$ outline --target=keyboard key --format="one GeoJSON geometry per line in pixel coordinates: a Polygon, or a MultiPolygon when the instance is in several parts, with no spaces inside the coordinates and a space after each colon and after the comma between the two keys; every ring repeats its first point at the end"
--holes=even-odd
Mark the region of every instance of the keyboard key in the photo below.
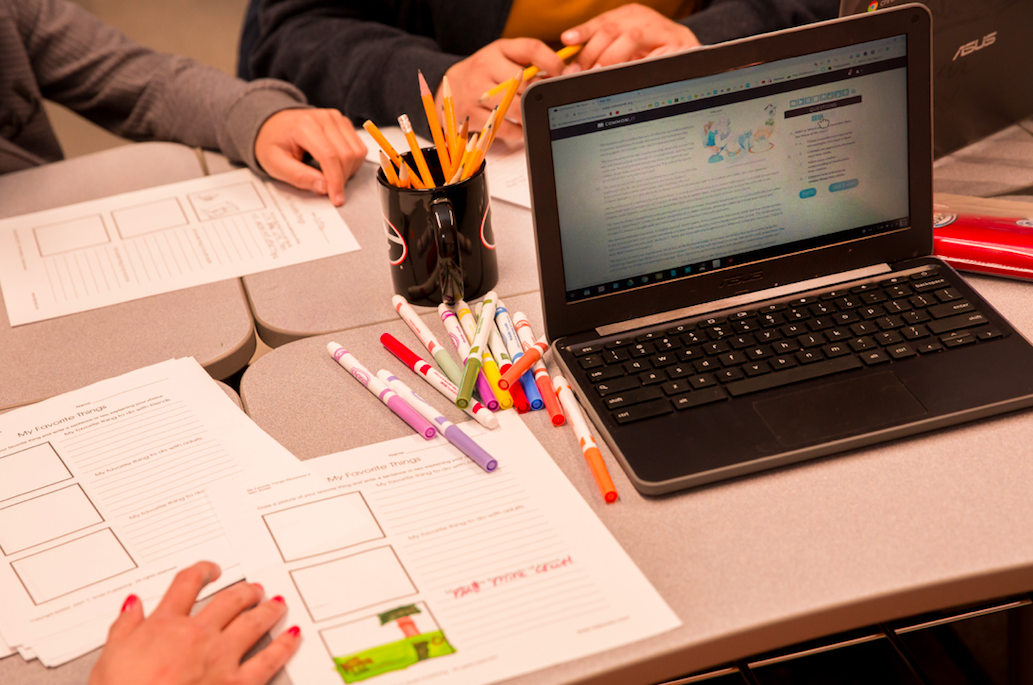
{"type": "Polygon", "coordinates": [[[652,371],[637,375],[637,377],[642,385],[652,385],[662,383],[666,381],[666,375],[661,371],[652,371]]]}
{"type": "Polygon", "coordinates": [[[971,335],[965,335],[963,336],[943,340],[943,344],[948,348],[952,348],[974,343],[976,342],[976,338],[971,335]]]}
{"type": "Polygon", "coordinates": [[[876,319],[875,322],[881,330],[893,330],[904,326],[904,322],[902,318],[898,316],[888,316],[878,319],[876,319]]]}
{"type": "Polygon", "coordinates": [[[777,356],[767,361],[774,371],[778,371],[798,366],[797,360],[792,356],[777,356]]]}
{"type": "Polygon", "coordinates": [[[626,391],[622,393],[610,396],[604,399],[604,405],[611,410],[625,407],[661,398],[662,394],[660,388],[656,387],[645,387],[626,391]]]}
{"type": "Polygon", "coordinates": [[[849,292],[852,294],[867,293],[876,290],[879,286],[875,283],[867,283],[852,287],[849,292]]]}
{"type": "Polygon", "coordinates": [[[937,335],[948,332],[981,325],[988,323],[987,318],[982,314],[978,312],[972,312],[929,322],[927,325],[930,331],[937,335]]]}
{"type": "Polygon", "coordinates": [[[822,316],[810,320],[808,323],[809,328],[814,331],[819,331],[836,326],[836,320],[831,316],[822,316]]]}
{"type": "Polygon", "coordinates": [[[673,380],[686,377],[695,373],[695,370],[688,365],[682,364],[678,364],[678,365],[666,368],[666,372],[669,378],[673,379],[673,380]]]}
{"type": "Polygon", "coordinates": [[[648,343],[638,343],[628,348],[631,357],[636,358],[646,357],[655,353],[655,348],[652,344],[647,342],[648,343]]]}
{"type": "Polygon", "coordinates": [[[764,361],[756,361],[741,367],[747,377],[753,377],[769,373],[771,369],[770,365],[764,361]]]}
{"type": "Polygon", "coordinates": [[[754,335],[750,334],[742,335],[731,338],[727,341],[733,349],[741,349],[755,345],[757,341],[754,335]]]}
{"type": "Polygon", "coordinates": [[[604,346],[607,349],[612,349],[617,348],[626,347],[634,343],[633,339],[629,338],[619,338],[605,343],[604,346]]]}
{"type": "Polygon", "coordinates": [[[681,335],[681,340],[684,345],[697,345],[706,342],[706,339],[702,333],[697,331],[691,331],[681,335]]]}
{"type": "Polygon", "coordinates": [[[665,399],[660,399],[630,407],[621,410],[614,413],[614,419],[619,424],[625,424],[669,413],[673,411],[670,402],[665,399]]]}
{"type": "Polygon", "coordinates": [[[671,400],[675,408],[679,410],[683,410],[726,399],[728,398],[727,393],[721,387],[712,387],[676,397],[671,400]]]}
{"type": "Polygon", "coordinates": [[[927,328],[923,325],[919,325],[915,326],[909,326],[900,330],[900,332],[905,339],[911,341],[926,337],[930,334],[927,328]]]}
{"type": "Polygon", "coordinates": [[[939,319],[976,310],[974,306],[969,301],[961,300],[942,304],[931,307],[928,310],[929,315],[936,319],[939,319]]]}
{"type": "Polygon", "coordinates": [[[963,298],[961,294],[956,288],[949,287],[944,289],[938,290],[934,293],[938,300],[942,302],[949,302],[963,298]]]}
{"type": "Polygon", "coordinates": [[[635,374],[648,371],[652,368],[651,367],[647,359],[640,359],[638,360],[631,361],[623,363],[623,367],[627,372],[629,374],[635,374]]]}
{"type": "Polygon", "coordinates": [[[861,352],[878,346],[872,337],[868,336],[864,336],[862,337],[856,338],[850,341],[849,344],[851,348],[855,352],[861,352]]]}
{"type": "Polygon", "coordinates": [[[879,285],[884,288],[889,288],[894,286],[898,286],[902,284],[906,284],[908,281],[908,277],[894,277],[880,282],[879,285]]]}
{"type": "Polygon", "coordinates": [[[607,364],[615,364],[630,360],[630,355],[627,349],[621,348],[604,350],[600,356],[607,364]]]}
{"type": "Polygon", "coordinates": [[[791,323],[782,326],[780,330],[783,335],[787,337],[795,337],[809,332],[807,327],[803,324],[799,323],[791,323]]]}
{"type": "Polygon", "coordinates": [[[824,356],[820,349],[813,349],[811,350],[804,350],[796,353],[795,357],[800,364],[809,364],[824,360],[824,356]]]}
{"type": "Polygon", "coordinates": [[[661,388],[666,396],[672,396],[684,393],[689,392],[691,388],[690,384],[686,381],[674,381],[662,384],[661,388]]]}
{"type": "Polygon", "coordinates": [[[744,320],[734,321],[730,323],[732,330],[741,335],[753,332],[760,329],[760,325],[758,321],[753,319],[748,319],[744,320]]]}
{"type": "Polygon", "coordinates": [[[893,285],[886,288],[886,294],[893,299],[905,298],[914,294],[914,291],[907,285],[901,284],[899,285],[893,285]]]}
{"type": "Polygon", "coordinates": [[[907,324],[913,325],[927,321],[931,318],[923,310],[906,311],[898,316],[907,324]]]}
{"type": "Polygon", "coordinates": [[[932,267],[915,273],[910,276],[911,281],[918,281],[928,279],[936,275],[939,271],[938,267],[932,267]]]}
{"type": "Polygon", "coordinates": [[[771,305],[767,305],[758,309],[758,314],[771,314],[782,311],[786,309],[786,304],[773,304],[771,305]]]}
{"type": "Polygon", "coordinates": [[[635,342],[638,343],[651,342],[657,339],[664,337],[665,333],[662,331],[654,331],[638,335],[635,339],[635,342]]]}
{"type": "Polygon", "coordinates": [[[799,344],[794,340],[781,340],[773,343],[769,346],[772,350],[773,354],[783,354],[795,351],[799,349],[799,344]]]}
{"type": "Polygon", "coordinates": [[[938,302],[933,295],[924,295],[918,294],[909,298],[908,301],[913,307],[922,308],[933,306],[939,303],[938,302]]]}
{"type": "Polygon", "coordinates": [[[679,338],[675,337],[664,337],[654,341],[654,345],[658,352],[665,352],[675,350],[683,346],[679,338]]]}
{"type": "Polygon", "coordinates": [[[783,314],[784,317],[787,322],[798,322],[810,318],[810,313],[804,309],[794,309],[789,310],[783,314]]]}
{"type": "Polygon", "coordinates": [[[862,361],[869,366],[880,364],[890,361],[890,356],[884,351],[880,349],[865,351],[860,356],[862,361]]]}
{"type": "Polygon", "coordinates": [[[762,344],[774,341],[781,337],[780,331],[776,330],[762,330],[753,336],[757,344],[762,344]]]}
{"type": "Polygon", "coordinates": [[[850,325],[850,329],[855,337],[859,337],[876,333],[879,329],[877,324],[873,322],[861,322],[850,325]]]}
{"type": "Polygon", "coordinates": [[[888,314],[899,314],[910,310],[913,308],[910,302],[904,299],[894,299],[882,305],[888,314]]]}
{"type": "Polygon", "coordinates": [[[820,299],[824,301],[838,299],[847,295],[849,291],[841,289],[834,290],[828,291],[820,295],[820,299]]]}
{"type": "Polygon", "coordinates": [[[753,315],[753,312],[747,310],[743,310],[733,314],[728,317],[729,321],[738,321],[749,318],[753,315]]]}
{"type": "Polygon", "coordinates": [[[726,367],[738,366],[747,362],[748,360],[746,354],[740,351],[733,352],[728,352],[718,356],[717,359],[719,359],[722,365],[726,367]]]}
{"type": "Polygon", "coordinates": [[[708,343],[702,346],[703,351],[708,355],[717,355],[731,350],[731,346],[725,341],[717,341],[719,342],[708,343]]]}
{"type": "Polygon", "coordinates": [[[722,383],[730,382],[744,378],[744,374],[740,368],[727,368],[715,373],[716,379],[722,383]]]}
{"type": "Polygon", "coordinates": [[[590,370],[587,374],[587,376],[590,382],[594,383],[624,376],[624,371],[622,367],[616,366],[609,366],[590,370]]]}
{"type": "Polygon", "coordinates": [[[762,327],[767,328],[784,325],[785,319],[781,314],[773,313],[762,315],[759,320],[762,327]]]}
{"type": "Polygon", "coordinates": [[[587,345],[575,346],[568,348],[575,357],[580,357],[591,354],[597,354],[602,350],[602,346],[598,344],[585,344],[587,345]]]}
{"type": "Polygon", "coordinates": [[[720,340],[734,334],[733,330],[730,326],[726,324],[727,325],[710,326],[705,329],[707,337],[711,340],[720,340]]]}
{"type": "Polygon", "coordinates": [[[800,366],[775,373],[753,378],[749,378],[729,384],[725,387],[729,394],[735,397],[821,377],[854,369],[861,367],[861,363],[855,356],[845,356],[804,366],[800,366]]]}
{"type": "Polygon", "coordinates": [[[901,344],[889,347],[886,350],[893,359],[897,360],[907,358],[916,355],[916,351],[907,343],[903,343],[901,344]]]}
{"type": "Polygon", "coordinates": [[[590,354],[580,358],[578,361],[581,368],[586,370],[606,365],[600,355],[596,354],[590,354]]]}
{"type": "Polygon", "coordinates": [[[695,324],[685,323],[687,324],[682,324],[669,328],[666,332],[668,336],[678,336],[691,330],[695,327],[695,324]]]}
{"type": "Polygon", "coordinates": [[[1003,335],[1001,331],[995,328],[989,328],[978,332],[977,336],[979,340],[988,340],[1000,337],[1003,335]]]}
{"type": "Polygon", "coordinates": [[[874,291],[872,292],[864,292],[860,297],[865,304],[871,306],[885,301],[888,299],[887,295],[880,291],[874,291]]]}
{"type": "Polygon", "coordinates": [[[701,347],[693,347],[680,350],[676,353],[679,362],[684,363],[703,358],[706,356],[701,347]]]}
{"type": "Polygon", "coordinates": [[[814,347],[823,345],[827,343],[825,336],[820,333],[813,334],[805,335],[797,337],[797,342],[804,348],[814,347]]]}
{"type": "Polygon", "coordinates": [[[852,353],[847,344],[843,343],[831,343],[822,347],[822,351],[826,357],[832,358],[841,356],[852,353]]]}
{"type": "Polygon", "coordinates": [[[718,362],[714,359],[705,358],[693,362],[692,364],[697,373],[703,373],[717,370],[720,366],[718,362]]]}
{"type": "Polygon", "coordinates": [[[862,307],[858,312],[861,317],[866,320],[875,319],[883,316],[887,313],[883,307],[877,305],[875,306],[870,306],[862,307]]]}
{"type": "Polygon", "coordinates": [[[854,311],[844,311],[833,315],[833,320],[836,325],[846,325],[860,320],[860,316],[854,311]]]}
{"type": "Polygon", "coordinates": [[[949,283],[942,277],[933,277],[914,281],[912,286],[916,292],[923,293],[943,288],[949,287],[949,283]]]}
{"type": "Polygon", "coordinates": [[[654,368],[661,368],[678,363],[678,358],[676,353],[666,353],[655,355],[650,358],[650,362],[654,368]]]}
{"type": "Polygon", "coordinates": [[[716,385],[717,381],[714,374],[701,374],[688,378],[690,385],[695,389],[700,389],[716,385]]]}
{"type": "Polygon", "coordinates": [[[844,341],[848,340],[853,336],[850,330],[843,328],[835,328],[824,331],[824,334],[830,342],[844,341]]]}
{"type": "Polygon", "coordinates": [[[848,295],[834,301],[839,311],[855,310],[863,304],[859,297],[848,295]]]}
{"type": "Polygon", "coordinates": [[[636,376],[626,376],[605,381],[594,386],[598,394],[603,397],[627,391],[627,390],[642,387],[636,376]]]}
{"type": "Polygon", "coordinates": [[[718,326],[722,325],[727,323],[727,317],[716,317],[714,318],[708,318],[698,322],[698,325],[703,328],[718,326]]]}
{"type": "Polygon", "coordinates": [[[884,346],[893,345],[903,341],[903,336],[896,331],[888,331],[877,334],[873,336],[877,343],[884,346]]]}
{"type": "Polygon", "coordinates": [[[815,316],[821,316],[835,312],[835,308],[824,302],[819,302],[809,307],[810,312],[815,316]]]}
{"type": "Polygon", "coordinates": [[[758,347],[751,348],[746,351],[746,354],[749,359],[755,361],[764,359],[773,356],[774,352],[771,346],[756,346],[758,347]]]}
{"type": "Polygon", "coordinates": [[[932,341],[918,345],[917,350],[920,354],[925,354],[945,349],[942,343],[938,340],[932,340],[932,341]]]}

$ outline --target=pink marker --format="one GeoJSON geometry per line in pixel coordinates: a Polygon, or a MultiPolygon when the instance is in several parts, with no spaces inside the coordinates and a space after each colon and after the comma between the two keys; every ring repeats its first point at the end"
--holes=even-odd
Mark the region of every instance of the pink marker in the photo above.
{"type": "Polygon", "coordinates": [[[327,350],[335,360],[363,385],[375,395],[397,415],[418,433],[428,440],[433,439],[438,431],[422,416],[402,399],[381,380],[375,376],[344,348],[335,342],[328,342],[327,350]]]}

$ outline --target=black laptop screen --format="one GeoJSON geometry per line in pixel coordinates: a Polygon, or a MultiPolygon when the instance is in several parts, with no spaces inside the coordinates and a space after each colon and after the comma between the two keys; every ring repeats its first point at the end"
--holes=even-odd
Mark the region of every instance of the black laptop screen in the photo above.
{"type": "Polygon", "coordinates": [[[909,225],[906,36],[899,36],[790,59],[764,63],[720,74],[549,108],[549,117],[567,301],[593,298],[900,229],[909,225]]]}

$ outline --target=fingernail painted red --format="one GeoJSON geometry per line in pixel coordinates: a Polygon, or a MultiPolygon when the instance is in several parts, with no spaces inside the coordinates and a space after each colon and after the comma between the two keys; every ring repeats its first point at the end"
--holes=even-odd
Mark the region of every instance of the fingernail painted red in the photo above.
{"type": "Polygon", "coordinates": [[[272,600],[278,602],[282,604],[286,604],[284,599],[281,595],[277,595],[272,598],[272,600]]]}
{"type": "Polygon", "coordinates": [[[298,637],[300,634],[300,628],[297,626],[293,626],[286,631],[294,637],[298,637]]]}
{"type": "Polygon", "coordinates": [[[131,594],[127,597],[122,606],[121,612],[125,612],[133,606],[134,606],[138,599],[136,595],[131,594]]]}

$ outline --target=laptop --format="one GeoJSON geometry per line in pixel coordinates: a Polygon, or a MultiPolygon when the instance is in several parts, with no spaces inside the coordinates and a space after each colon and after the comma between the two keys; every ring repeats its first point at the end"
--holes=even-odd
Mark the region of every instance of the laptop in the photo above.
{"type": "MultiPolygon", "coordinates": [[[[1024,81],[1033,70],[1033,2],[1026,0],[920,0],[933,15],[933,74],[934,156],[938,158],[1033,115],[1033,90],[1024,81]]],[[[840,16],[869,12],[902,4],[908,0],[841,0],[840,16]]]]}
{"type": "Polygon", "coordinates": [[[522,98],[545,331],[557,361],[608,445],[640,492],[659,495],[1033,405],[1033,347],[950,268],[932,255],[932,165],[930,106],[930,15],[923,6],[911,5],[537,83],[522,98]]]}

